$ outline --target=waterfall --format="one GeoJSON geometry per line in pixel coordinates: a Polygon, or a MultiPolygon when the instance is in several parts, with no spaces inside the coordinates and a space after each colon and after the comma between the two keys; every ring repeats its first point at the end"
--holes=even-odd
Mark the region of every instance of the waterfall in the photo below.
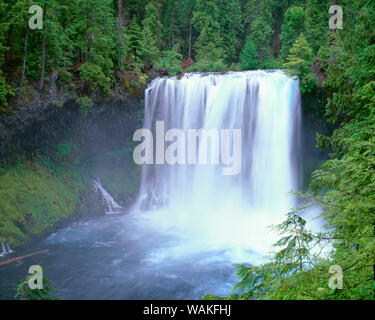
{"type": "MultiPolygon", "coordinates": [[[[152,211],[150,217],[160,230],[168,230],[192,239],[201,247],[248,249],[262,253],[267,252],[277,238],[267,228],[284,220],[285,214],[294,206],[294,198],[287,193],[299,188],[299,145],[301,109],[298,80],[289,77],[282,71],[248,71],[222,74],[203,74],[193,73],[185,74],[181,79],[173,78],[158,78],[152,81],[145,93],[145,106],[144,127],[154,133],[156,121],[164,121],[165,131],[176,128],[185,132],[187,137],[189,129],[241,129],[241,172],[237,175],[222,175],[223,164],[209,165],[190,165],[144,164],[142,168],[141,187],[136,207],[142,211],[152,211]]],[[[209,149],[210,157],[214,149],[209,149]]]]}
{"type": "Polygon", "coordinates": [[[0,258],[1,257],[14,252],[15,251],[11,250],[9,243],[5,242],[7,243],[1,243],[1,247],[2,251],[0,254],[0,258]]]}
{"type": "Polygon", "coordinates": [[[117,204],[113,198],[104,187],[103,187],[99,178],[93,180],[93,186],[95,191],[101,196],[103,204],[106,209],[106,214],[113,214],[120,213],[122,208],[121,206],[117,204]]]}

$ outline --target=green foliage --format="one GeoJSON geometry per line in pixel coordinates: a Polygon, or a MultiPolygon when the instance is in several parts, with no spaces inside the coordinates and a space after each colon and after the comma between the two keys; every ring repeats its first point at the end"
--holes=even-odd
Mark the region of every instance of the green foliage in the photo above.
{"type": "Polygon", "coordinates": [[[142,31],[136,20],[137,19],[132,19],[131,23],[129,25],[126,30],[125,35],[125,41],[127,50],[126,51],[128,59],[136,64],[136,67],[141,64],[141,57],[140,59],[141,53],[142,35],[142,31]]]}
{"type": "Polygon", "coordinates": [[[282,29],[281,33],[280,38],[282,44],[281,53],[281,57],[285,59],[288,55],[290,50],[300,34],[305,32],[305,21],[306,17],[303,7],[293,6],[287,9],[284,16],[284,21],[282,25],[282,29]]]}
{"type": "Polygon", "coordinates": [[[115,36],[116,32],[114,13],[111,0],[96,0],[90,1],[78,0],[74,0],[71,6],[73,22],[69,31],[75,35],[74,46],[82,51],[84,65],[81,66],[80,73],[82,79],[90,82],[94,82],[94,86],[99,85],[103,88],[104,92],[108,93],[111,81],[113,77],[112,70],[114,66],[113,59],[116,54],[115,46],[116,42],[115,36]],[[95,81],[94,76],[100,77],[95,81]]]}
{"type": "Polygon", "coordinates": [[[15,294],[14,298],[21,300],[61,300],[58,298],[53,298],[52,296],[52,292],[56,290],[56,289],[51,286],[51,281],[45,277],[43,275],[43,288],[41,289],[30,289],[29,286],[29,281],[33,274],[27,276],[18,283],[15,287],[16,294],[15,294]]]}
{"type": "Polygon", "coordinates": [[[282,69],[284,68],[284,64],[281,58],[268,58],[270,59],[266,59],[261,62],[260,67],[262,69],[282,69]]]}
{"type": "Polygon", "coordinates": [[[158,20],[158,15],[156,7],[151,3],[146,6],[145,18],[142,22],[143,29],[142,32],[141,49],[143,60],[146,65],[150,65],[159,55],[160,30],[161,26],[160,22],[158,20]]]}
{"type": "MultiPolygon", "coordinates": [[[[167,1],[135,0],[124,1],[98,0],[89,1],[83,0],[41,0],[36,2],[44,8],[44,29],[28,32],[26,27],[29,16],[27,9],[31,4],[31,0],[22,0],[13,5],[4,1],[0,5],[0,103],[2,112],[11,112],[8,102],[18,89],[16,85],[10,85],[12,79],[21,77],[22,65],[27,34],[28,44],[26,55],[26,77],[23,87],[40,80],[42,76],[47,77],[52,71],[58,73],[57,84],[80,90],[79,95],[101,88],[105,95],[109,95],[115,79],[120,79],[116,73],[130,71],[137,73],[148,73],[153,67],[170,70],[171,75],[180,72],[171,51],[175,47],[180,54],[182,61],[189,57],[196,62],[190,69],[196,71],[222,71],[233,69],[280,68],[280,41],[281,43],[281,58],[285,59],[300,33],[304,32],[315,55],[328,47],[330,31],[327,27],[329,1],[307,0],[303,4],[296,0],[232,0],[228,1],[216,0],[171,0],[167,1]],[[46,57],[42,59],[44,39],[46,57]]],[[[369,17],[357,4],[354,9],[362,11],[362,16],[369,17]]],[[[124,86],[138,92],[141,87],[124,86]]],[[[23,95],[28,94],[28,89],[23,89],[23,95]]],[[[310,84],[311,73],[306,81],[310,84]]],[[[371,30],[370,23],[366,27],[371,30]]],[[[353,24],[352,29],[358,28],[353,24]]]]}
{"type": "Polygon", "coordinates": [[[0,234],[9,241],[12,246],[18,246],[53,229],[58,222],[71,216],[77,213],[80,205],[80,196],[86,191],[79,177],[74,176],[73,173],[62,167],[58,167],[46,157],[40,160],[40,164],[28,162],[7,169],[0,179],[0,196],[2,200],[0,203],[0,234]]]}
{"type": "Polygon", "coordinates": [[[250,40],[253,42],[257,49],[258,55],[258,60],[267,59],[271,57],[271,44],[272,36],[273,32],[268,20],[261,17],[255,20],[251,25],[251,29],[250,40]]]}
{"type": "Polygon", "coordinates": [[[220,27],[221,37],[223,41],[223,48],[226,57],[225,62],[226,64],[237,61],[238,52],[240,48],[239,36],[243,33],[243,26],[241,22],[241,12],[240,1],[217,1],[217,4],[219,12],[219,21],[220,27]]]}
{"type": "Polygon", "coordinates": [[[252,41],[249,37],[248,37],[245,45],[240,55],[240,64],[242,69],[245,70],[257,69],[260,65],[260,63],[258,59],[258,51],[255,44],[252,41]]]}
{"type": "Polygon", "coordinates": [[[84,158],[80,148],[70,141],[64,140],[57,145],[53,157],[38,154],[34,161],[26,161],[21,157],[17,165],[0,169],[0,242],[8,241],[12,247],[17,247],[52,232],[65,221],[83,213],[90,214],[102,212],[99,200],[97,204],[92,202],[92,178],[99,176],[106,188],[118,202],[137,193],[140,174],[140,167],[134,164],[132,157],[133,146],[129,150],[121,149],[113,151],[103,152],[93,158],[89,157],[84,158]],[[92,212],[93,205],[96,211],[92,212]],[[87,209],[90,204],[90,211],[87,209]]]}
{"type": "Polygon", "coordinates": [[[174,76],[182,71],[181,63],[182,57],[182,55],[177,52],[177,47],[175,47],[171,50],[168,50],[163,52],[163,56],[156,62],[154,67],[157,69],[163,69],[167,71],[169,75],[174,76]]]}
{"type": "Polygon", "coordinates": [[[4,112],[9,111],[9,107],[8,104],[7,99],[9,96],[13,96],[15,95],[15,91],[11,86],[6,83],[6,79],[3,77],[1,73],[0,74],[0,112],[4,112]]]}
{"type": "Polygon", "coordinates": [[[112,84],[112,80],[111,78],[106,76],[102,69],[99,66],[92,62],[86,62],[81,66],[80,71],[80,75],[81,79],[89,84],[90,88],[94,90],[98,87],[102,88],[104,93],[108,95],[110,93],[110,89],[112,84]]]}
{"type": "Polygon", "coordinates": [[[88,114],[88,110],[93,106],[93,102],[90,98],[85,96],[86,97],[81,97],[76,100],[77,103],[79,107],[80,114],[84,117],[88,114]]]}
{"type": "Polygon", "coordinates": [[[190,67],[189,70],[194,71],[201,71],[218,72],[227,70],[227,66],[224,61],[224,57],[225,57],[223,49],[218,48],[211,42],[206,45],[206,51],[202,48],[197,55],[197,62],[190,67]]]}
{"type": "MultiPolygon", "coordinates": [[[[323,46],[327,46],[329,42],[329,34],[331,31],[328,26],[328,22],[330,18],[329,7],[333,4],[332,1],[326,0],[306,0],[305,10],[306,20],[306,36],[308,41],[311,45],[314,55],[318,52],[319,48],[323,46]]],[[[344,4],[340,2],[339,5],[344,6],[344,4]]]]}
{"type": "Polygon", "coordinates": [[[198,0],[193,15],[193,24],[199,35],[195,43],[196,57],[197,62],[194,67],[195,70],[208,71],[221,71],[224,66],[224,61],[227,57],[223,44],[223,39],[221,35],[219,20],[220,11],[215,1],[211,0],[207,2],[202,0],[198,0]]]}
{"type": "Polygon", "coordinates": [[[298,76],[300,80],[300,88],[302,93],[309,93],[313,89],[316,84],[315,77],[311,70],[313,55],[312,50],[309,45],[303,34],[301,34],[296,41],[293,46],[287,59],[285,66],[288,70],[288,73],[292,75],[298,76]]]}
{"type": "Polygon", "coordinates": [[[80,161],[79,148],[76,144],[74,144],[70,141],[62,141],[57,145],[56,150],[55,157],[56,161],[61,163],[62,162],[66,164],[68,163],[71,164],[79,164],[80,161]]]}

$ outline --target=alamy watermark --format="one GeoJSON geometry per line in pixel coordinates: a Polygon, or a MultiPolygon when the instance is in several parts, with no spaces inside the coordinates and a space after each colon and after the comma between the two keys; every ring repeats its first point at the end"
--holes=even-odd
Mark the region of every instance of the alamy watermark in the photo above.
{"type": "Polygon", "coordinates": [[[155,154],[154,151],[154,138],[151,130],[145,129],[140,129],[135,132],[133,137],[133,141],[142,141],[134,150],[133,155],[134,162],[139,165],[148,164],[191,165],[208,165],[206,164],[216,165],[223,164],[222,175],[238,175],[241,170],[241,129],[189,129],[187,133],[187,139],[184,131],[179,129],[171,129],[165,132],[164,125],[164,121],[156,121],[156,129],[155,154]],[[165,149],[166,142],[172,142],[166,147],[165,149]]]}
{"type": "Polygon", "coordinates": [[[43,271],[40,265],[31,265],[28,271],[29,274],[33,274],[32,275],[29,279],[28,284],[30,289],[33,290],[37,289],[39,290],[43,289],[43,271]]]}
{"type": "MultiPolygon", "coordinates": [[[[331,265],[329,269],[328,274],[331,275],[328,282],[328,288],[332,290],[342,290],[343,288],[343,279],[344,277],[342,268],[338,265],[331,265]]],[[[324,288],[319,288],[318,291],[324,293],[328,289],[324,288]]]]}
{"type": "Polygon", "coordinates": [[[331,5],[329,9],[329,13],[332,14],[332,15],[329,21],[329,27],[331,30],[342,29],[343,29],[343,9],[341,6],[337,5],[331,5]]]}
{"type": "Polygon", "coordinates": [[[328,284],[329,288],[333,290],[338,289],[342,290],[343,288],[343,272],[342,268],[338,265],[334,265],[329,268],[329,273],[331,276],[328,284]]]}
{"type": "Polygon", "coordinates": [[[34,5],[29,8],[29,14],[33,14],[33,15],[29,20],[28,24],[30,29],[35,30],[35,29],[39,29],[39,30],[43,29],[43,8],[37,5],[34,5]]]}

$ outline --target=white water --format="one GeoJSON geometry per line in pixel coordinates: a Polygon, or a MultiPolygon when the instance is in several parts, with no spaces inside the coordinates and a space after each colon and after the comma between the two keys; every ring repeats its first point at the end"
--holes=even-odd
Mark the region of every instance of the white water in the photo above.
{"type": "Polygon", "coordinates": [[[2,252],[0,253],[0,257],[2,257],[6,255],[15,252],[9,247],[11,246],[7,243],[1,243],[1,248],[2,252]]]}
{"type": "Polygon", "coordinates": [[[103,205],[106,209],[106,214],[113,214],[120,213],[122,209],[122,207],[116,203],[116,202],[113,198],[102,185],[100,179],[98,178],[95,180],[93,180],[93,186],[95,191],[101,196],[103,205]]]}
{"type": "Polygon", "coordinates": [[[210,250],[225,250],[234,260],[243,261],[250,251],[265,255],[279,236],[270,232],[267,227],[281,222],[287,213],[294,205],[294,198],[287,193],[297,190],[299,182],[299,171],[298,158],[300,127],[300,101],[298,81],[290,78],[281,71],[251,71],[223,74],[186,74],[182,79],[170,78],[158,78],[151,83],[145,92],[145,111],[144,128],[154,131],[155,122],[161,120],[165,121],[165,131],[173,128],[182,129],[186,133],[188,129],[212,128],[221,129],[242,129],[242,170],[238,176],[225,176],[221,174],[222,165],[144,165],[142,169],[142,179],[140,193],[136,208],[148,213],[137,213],[157,229],[177,236],[174,247],[154,253],[156,259],[180,256],[199,251],[210,250]]]}

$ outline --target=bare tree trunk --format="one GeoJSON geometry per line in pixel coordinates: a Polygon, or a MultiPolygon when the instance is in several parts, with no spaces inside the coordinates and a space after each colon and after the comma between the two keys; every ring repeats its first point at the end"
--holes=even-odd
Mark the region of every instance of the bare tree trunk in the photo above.
{"type": "Polygon", "coordinates": [[[274,50],[275,56],[278,57],[280,56],[281,44],[280,36],[281,32],[281,24],[277,24],[276,29],[274,35],[274,50]]]}
{"type": "Polygon", "coordinates": [[[17,102],[17,104],[18,106],[22,95],[22,93],[23,88],[25,73],[26,63],[27,49],[28,43],[29,29],[28,27],[26,33],[25,37],[24,54],[23,64],[21,80],[19,94],[17,102]]]}
{"type": "Polygon", "coordinates": [[[43,35],[42,46],[42,64],[41,75],[39,85],[39,90],[42,90],[44,86],[45,70],[45,66],[46,48],[46,35],[43,35]]]}
{"type": "Polygon", "coordinates": [[[118,0],[118,11],[117,24],[117,28],[118,46],[118,69],[121,70],[121,31],[122,19],[123,9],[124,11],[122,0],[118,0]]]}
{"type": "MultiPolygon", "coordinates": [[[[161,0],[158,0],[158,20],[160,25],[160,21],[161,15],[160,17],[161,9],[161,0]]],[[[160,27],[159,25],[159,29],[160,31],[160,27]]]]}
{"type": "Polygon", "coordinates": [[[160,22],[161,17],[160,12],[161,14],[161,0],[158,0],[158,23],[159,21],[158,28],[158,33],[159,49],[161,49],[161,29],[160,31],[161,20],[160,22]]]}
{"type": "Polygon", "coordinates": [[[190,24],[189,39],[189,51],[188,55],[189,59],[191,58],[191,54],[192,38],[192,24],[190,20],[190,24]]]}

